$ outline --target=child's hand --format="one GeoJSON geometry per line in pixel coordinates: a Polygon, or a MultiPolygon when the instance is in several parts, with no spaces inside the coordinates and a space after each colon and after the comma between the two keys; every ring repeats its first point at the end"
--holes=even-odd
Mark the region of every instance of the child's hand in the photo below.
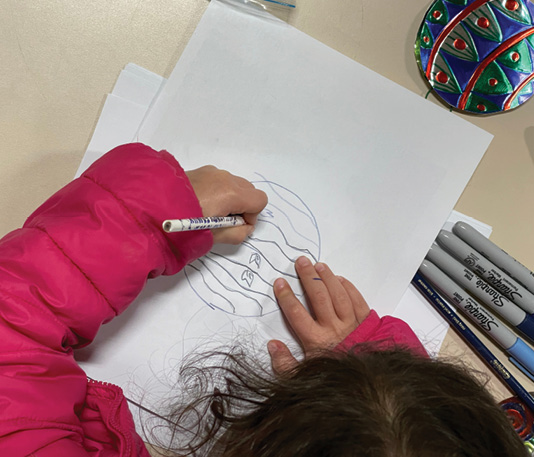
{"type": "Polygon", "coordinates": [[[213,230],[214,243],[239,244],[253,232],[257,217],[267,204],[267,197],[264,192],[255,188],[250,182],[243,178],[235,176],[228,172],[210,165],[186,172],[202,208],[203,216],[207,217],[212,216],[242,215],[248,225],[213,230]]]}
{"type": "MultiPolygon", "coordinates": [[[[284,279],[278,278],[274,284],[274,291],[284,315],[298,338],[306,356],[312,356],[315,351],[333,347],[342,342],[370,313],[369,307],[355,286],[346,279],[334,275],[326,264],[318,263],[314,266],[306,257],[300,257],[296,263],[296,269],[311,306],[315,315],[315,320],[295,296],[288,283],[284,279]]],[[[296,365],[297,361],[290,352],[285,344],[277,340],[273,340],[268,343],[268,347],[274,371],[280,373],[296,365]]]]}

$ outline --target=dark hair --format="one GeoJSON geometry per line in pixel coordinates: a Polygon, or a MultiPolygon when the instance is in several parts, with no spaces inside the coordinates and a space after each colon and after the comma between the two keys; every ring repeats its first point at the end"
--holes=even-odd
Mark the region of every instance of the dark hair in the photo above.
{"type": "Polygon", "coordinates": [[[246,356],[244,350],[237,349],[196,356],[181,369],[180,379],[186,398],[195,397],[194,402],[174,402],[169,419],[174,441],[166,448],[180,455],[235,457],[350,457],[453,457],[528,456],[527,451],[505,414],[479,381],[469,374],[467,369],[454,363],[420,357],[401,349],[378,351],[367,346],[360,346],[346,353],[330,352],[307,360],[282,376],[275,377],[258,362],[246,356]]]}

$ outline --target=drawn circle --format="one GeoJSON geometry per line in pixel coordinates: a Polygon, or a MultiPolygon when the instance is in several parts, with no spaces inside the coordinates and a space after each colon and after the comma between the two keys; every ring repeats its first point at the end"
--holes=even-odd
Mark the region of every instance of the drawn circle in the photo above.
{"type": "Polygon", "coordinates": [[[298,257],[305,255],[315,262],[319,260],[321,249],[320,234],[315,217],[310,209],[298,195],[284,186],[262,178],[253,182],[255,187],[267,193],[269,202],[259,216],[255,232],[239,246],[217,245],[205,256],[193,262],[184,269],[186,277],[195,294],[210,308],[231,314],[246,317],[258,317],[280,311],[273,291],[273,283],[276,278],[283,277],[289,282],[297,296],[303,296],[293,264],[298,257]]]}

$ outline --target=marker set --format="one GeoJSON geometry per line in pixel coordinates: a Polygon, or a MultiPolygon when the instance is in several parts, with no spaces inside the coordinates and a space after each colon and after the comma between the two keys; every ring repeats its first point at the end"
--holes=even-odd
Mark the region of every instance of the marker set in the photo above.
{"type": "MultiPolygon", "coordinates": [[[[502,268],[480,253],[472,244],[482,245],[476,238],[481,237],[490,242],[465,222],[457,222],[451,232],[442,230],[433,244],[419,270],[452,305],[462,310],[464,314],[510,355],[510,360],[530,378],[534,381],[534,352],[521,337],[534,344],[534,294],[502,268]]],[[[499,256],[493,256],[493,261],[498,261],[504,256],[509,256],[499,249],[499,256]]]]}
{"type": "MultiPolygon", "coordinates": [[[[534,413],[534,399],[471,331],[454,312],[452,308],[459,309],[500,347],[509,355],[510,361],[532,380],[534,380],[534,351],[524,340],[534,343],[534,274],[465,222],[457,222],[451,232],[442,230],[433,244],[414,279],[413,283],[436,309],[461,335],[523,402],[523,406],[530,410],[529,417],[534,413]],[[444,305],[439,295],[443,296],[451,306],[444,305]]],[[[533,424],[529,423],[528,431],[523,430],[523,438],[527,440],[534,439],[533,424]]],[[[507,405],[511,404],[509,399],[507,405]]]]}

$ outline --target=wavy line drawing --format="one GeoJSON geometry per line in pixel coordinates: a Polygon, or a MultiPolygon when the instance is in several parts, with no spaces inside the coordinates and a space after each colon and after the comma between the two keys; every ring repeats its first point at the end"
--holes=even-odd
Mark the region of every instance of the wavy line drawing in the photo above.
{"type": "Polygon", "coordinates": [[[203,257],[186,266],[185,275],[190,286],[201,301],[213,310],[244,317],[260,317],[280,310],[272,289],[275,278],[284,277],[289,283],[299,298],[303,299],[304,295],[292,264],[300,255],[305,255],[317,263],[321,254],[321,238],[317,221],[311,210],[301,198],[287,187],[269,180],[257,172],[259,179],[251,182],[259,189],[263,190],[268,195],[269,203],[259,216],[255,232],[237,249],[223,245],[214,246],[213,250],[203,257]]]}

